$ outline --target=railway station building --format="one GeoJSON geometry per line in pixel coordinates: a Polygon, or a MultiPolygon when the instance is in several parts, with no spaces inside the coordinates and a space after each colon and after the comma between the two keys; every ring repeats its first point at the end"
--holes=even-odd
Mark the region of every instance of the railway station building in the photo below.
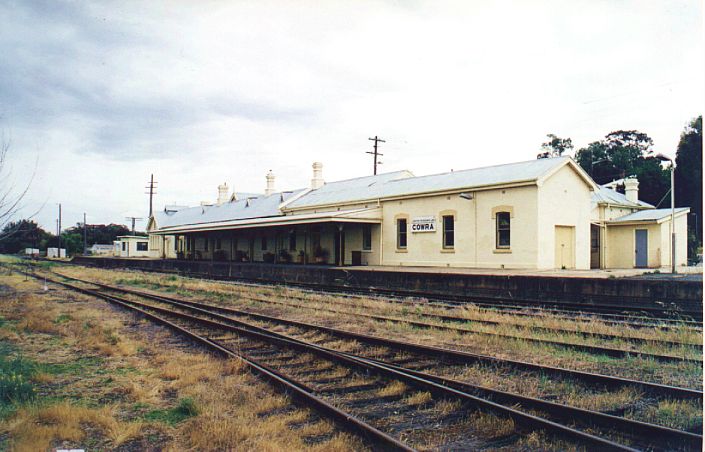
{"type": "MultiPolygon", "coordinates": [[[[194,207],[168,206],[151,217],[148,224],[149,254],[154,258],[303,264],[358,265],[527,269],[571,269],[657,267],[670,265],[671,210],[655,208],[638,200],[638,181],[629,178],[623,181],[627,193],[622,194],[611,187],[598,185],[571,157],[558,157],[424,176],[414,176],[409,170],[325,183],[321,163],[314,163],[310,187],[277,192],[272,171],[266,176],[267,185],[264,194],[231,193],[226,184],[218,186],[218,201],[194,207]]],[[[686,218],[688,209],[677,209],[675,228],[677,237],[676,264],[686,263],[686,218]]]]}

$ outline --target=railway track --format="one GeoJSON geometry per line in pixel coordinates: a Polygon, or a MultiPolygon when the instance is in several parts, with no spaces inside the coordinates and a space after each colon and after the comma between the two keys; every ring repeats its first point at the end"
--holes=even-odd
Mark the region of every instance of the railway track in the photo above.
{"type": "MultiPolygon", "coordinates": [[[[209,273],[145,269],[138,269],[146,272],[170,274],[176,274],[180,276],[274,287],[288,287],[330,294],[384,297],[389,300],[404,301],[411,299],[422,299],[426,303],[453,306],[459,306],[470,304],[486,309],[493,309],[527,315],[564,315],[571,318],[585,316],[600,318],[606,321],[623,322],[627,325],[637,327],[641,326],[646,327],[676,325],[687,325],[702,328],[702,312],[684,311],[675,303],[665,301],[661,307],[618,305],[609,302],[579,303],[545,300],[522,299],[499,294],[491,296],[476,294],[465,296],[454,296],[418,291],[391,290],[379,287],[371,287],[363,289],[353,287],[345,281],[337,285],[296,282],[285,282],[256,278],[236,278],[209,273]]],[[[65,265],[85,266],[83,263],[60,262],[65,265]]]]}
{"type": "MultiPolygon", "coordinates": [[[[338,350],[287,335],[234,318],[232,310],[193,302],[185,302],[130,290],[96,285],[100,290],[89,289],[60,281],[53,282],[150,315],[152,319],[160,317],[190,334],[228,350],[237,350],[248,359],[257,359],[259,366],[282,378],[286,378],[301,391],[314,394],[330,404],[343,405],[361,424],[369,419],[376,429],[394,440],[403,439],[406,446],[459,448],[504,447],[519,443],[523,435],[538,429],[574,444],[607,450],[631,450],[635,447],[690,450],[703,444],[700,435],[564,405],[482,387],[426,373],[417,365],[424,362],[422,357],[416,359],[414,368],[401,365],[393,348],[388,356],[374,358],[338,350]],[[474,425],[467,417],[467,412],[488,412],[502,418],[511,419],[516,428],[500,440],[486,440],[479,431],[468,435],[474,425]],[[379,397],[380,390],[394,383],[399,382],[417,392],[411,395],[404,392],[388,397],[379,397]],[[352,389],[341,390],[340,384],[352,372],[357,380],[352,389]],[[430,394],[421,408],[409,402],[418,394],[430,394]],[[106,290],[149,300],[147,303],[106,294],[106,290]],[[331,370],[338,377],[319,379],[321,369],[331,370]],[[437,408],[448,404],[457,402],[456,409],[450,411],[437,408]],[[284,376],[285,371],[297,374],[300,380],[284,376]],[[373,374],[374,380],[358,380],[373,374]],[[391,419],[388,413],[402,413],[391,419]],[[418,427],[409,431],[410,424],[418,427]],[[439,418],[438,412],[447,413],[439,418]]],[[[701,392],[614,378],[612,384],[637,384],[644,389],[703,399],[701,392]]],[[[602,380],[610,378],[591,374],[590,380],[602,380]]],[[[428,346],[425,351],[427,363],[431,356],[428,346]]],[[[86,286],[94,283],[82,282],[86,286]]]]}
{"type": "MultiPolygon", "coordinates": [[[[494,321],[468,317],[463,317],[429,313],[415,314],[404,314],[437,321],[436,323],[384,315],[367,314],[348,310],[334,309],[306,304],[300,304],[249,295],[240,294],[239,297],[252,301],[318,311],[324,311],[336,314],[342,314],[384,322],[404,323],[421,328],[431,328],[456,332],[523,340],[529,342],[568,348],[593,354],[598,354],[615,357],[634,356],[665,362],[676,362],[686,359],[679,355],[663,355],[641,352],[635,349],[627,350],[601,346],[594,346],[542,339],[534,339],[523,336],[480,331],[453,324],[464,324],[515,327],[527,332],[558,333],[612,341],[623,341],[636,345],[656,345],[675,348],[674,353],[684,351],[698,354],[690,359],[700,362],[703,348],[701,344],[601,333],[562,328],[528,325],[506,321],[494,321]]],[[[326,300],[325,304],[337,304],[350,308],[349,304],[326,300]]],[[[297,299],[301,301],[308,301],[303,297],[293,297],[287,294],[286,299],[297,299]]],[[[324,304],[320,301],[316,303],[324,304]]]]}
{"type": "MultiPolygon", "coordinates": [[[[663,362],[677,363],[683,361],[691,361],[702,362],[702,345],[670,341],[663,341],[587,332],[556,328],[548,328],[532,326],[526,327],[514,324],[514,326],[521,327],[517,334],[507,334],[483,331],[446,323],[449,321],[475,324],[501,326],[509,325],[509,322],[499,322],[433,314],[427,314],[423,316],[441,321],[433,323],[413,319],[379,315],[322,307],[311,307],[304,304],[291,304],[283,301],[240,294],[242,298],[263,303],[276,304],[320,311],[324,311],[382,322],[404,323],[415,327],[450,331],[458,333],[525,341],[531,343],[568,349],[595,355],[601,355],[619,358],[631,356],[663,362]],[[584,337],[593,337],[630,342],[635,345],[642,344],[654,344],[673,348],[670,355],[658,354],[641,351],[634,347],[628,349],[582,344],[578,343],[526,337],[520,334],[524,331],[561,332],[584,337]]],[[[88,282],[75,278],[71,278],[77,281],[88,282]]]]}

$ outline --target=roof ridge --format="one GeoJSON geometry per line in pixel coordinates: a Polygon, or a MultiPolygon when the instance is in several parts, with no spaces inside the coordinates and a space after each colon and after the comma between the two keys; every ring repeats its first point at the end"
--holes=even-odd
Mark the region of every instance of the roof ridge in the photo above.
{"type": "MultiPolygon", "coordinates": [[[[450,171],[438,173],[434,173],[425,175],[417,176],[413,176],[416,178],[420,178],[438,176],[479,170],[488,169],[505,166],[516,165],[536,162],[557,159],[571,159],[571,156],[561,156],[557,157],[553,157],[546,159],[534,159],[517,162],[505,163],[472,168],[463,169],[455,171],[450,171]]],[[[395,182],[394,180],[389,182],[395,182]]]]}
{"type": "Polygon", "coordinates": [[[406,172],[412,175],[412,177],[417,177],[409,170],[404,169],[404,170],[391,171],[386,173],[382,173],[374,175],[360,176],[346,179],[338,180],[326,183],[326,185],[335,183],[344,182],[368,178],[372,178],[399,173],[403,173],[406,172]]]}

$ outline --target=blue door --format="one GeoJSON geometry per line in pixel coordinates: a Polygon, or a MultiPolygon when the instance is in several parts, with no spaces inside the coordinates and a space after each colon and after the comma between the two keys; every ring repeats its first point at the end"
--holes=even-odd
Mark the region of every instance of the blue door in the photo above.
{"type": "Polygon", "coordinates": [[[636,262],[635,266],[638,268],[646,268],[648,265],[648,230],[641,229],[637,229],[635,232],[635,246],[636,262]]]}

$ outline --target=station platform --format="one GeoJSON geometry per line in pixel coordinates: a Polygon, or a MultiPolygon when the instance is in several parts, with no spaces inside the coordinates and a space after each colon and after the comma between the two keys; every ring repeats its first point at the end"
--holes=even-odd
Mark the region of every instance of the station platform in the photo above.
{"type": "Polygon", "coordinates": [[[393,294],[399,296],[451,298],[462,302],[483,299],[504,302],[515,300],[539,304],[554,301],[588,306],[607,305],[632,309],[653,309],[675,311],[698,317],[702,316],[703,302],[702,280],[692,280],[674,274],[660,280],[632,274],[612,278],[602,275],[590,278],[591,272],[573,273],[570,277],[558,272],[543,274],[536,272],[519,273],[515,271],[504,273],[467,268],[468,274],[457,268],[371,267],[342,267],[205,261],[75,257],[73,263],[105,268],[119,268],[174,273],[186,276],[276,284],[284,284],[315,289],[393,294]]]}
{"type": "Polygon", "coordinates": [[[526,276],[572,278],[641,278],[670,280],[703,280],[703,266],[678,267],[675,274],[671,274],[671,267],[652,269],[637,268],[629,269],[611,269],[569,270],[553,269],[547,270],[525,269],[497,269],[453,267],[426,267],[404,266],[361,266],[357,267],[332,267],[342,269],[353,269],[361,271],[388,271],[422,273],[458,274],[463,275],[526,276]]]}

